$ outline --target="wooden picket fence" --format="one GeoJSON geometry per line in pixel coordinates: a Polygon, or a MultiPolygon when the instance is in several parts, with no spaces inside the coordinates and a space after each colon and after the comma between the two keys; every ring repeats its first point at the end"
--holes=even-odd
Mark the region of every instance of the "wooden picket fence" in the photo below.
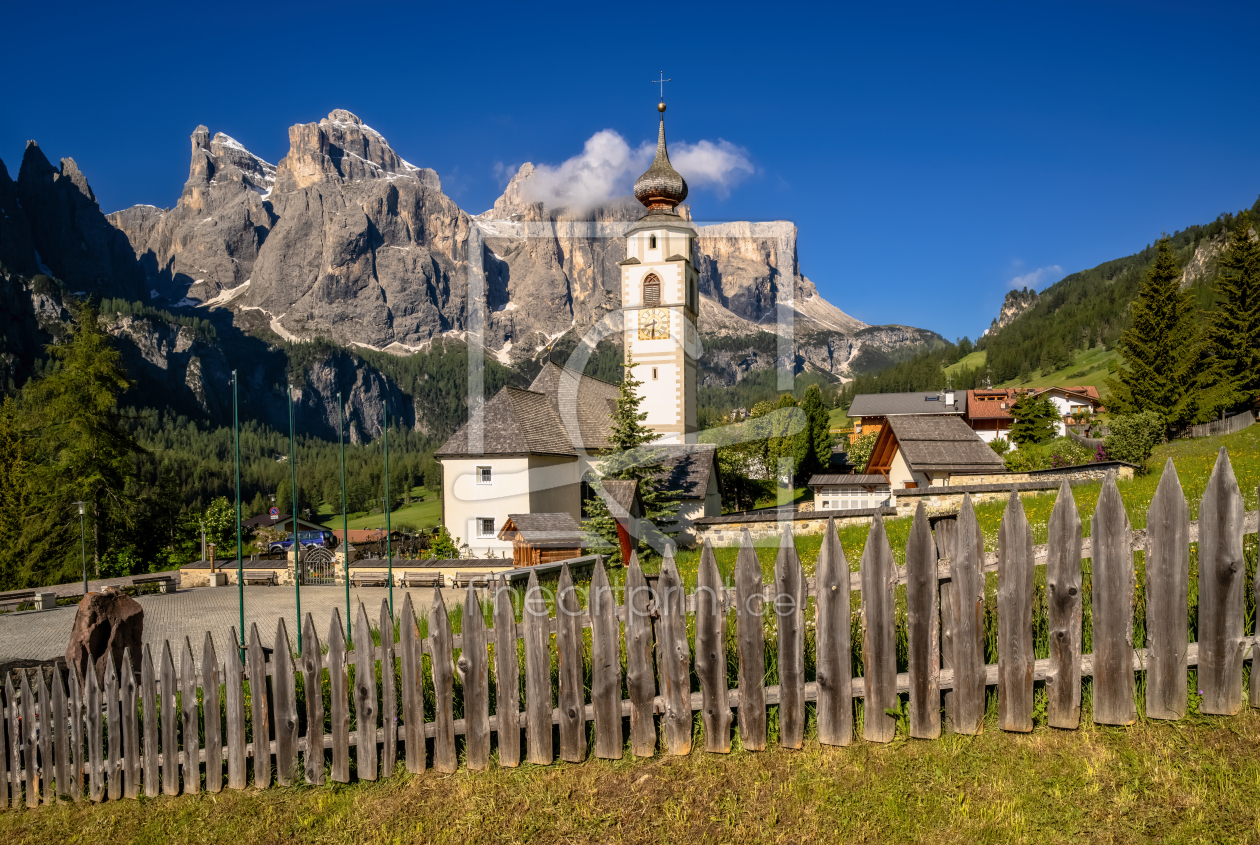
{"type": "MultiPolygon", "coordinates": [[[[896,566],[882,520],[875,517],[857,572],[852,572],[834,529],[824,537],[815,575],[806,578],[789,533],[784,536],[769,586],[748,535],[738,553],[732,586],[723,584],[711,547],[703,550],[695,592],[687,595],[672,558],[651,581],[632,560],[620,602],[597,562],[584,609],[566,566],[561,572],[553,614],[534,574],[519,613],[502,580],[491,591],[493,628],[487,626],[476,589],[464,593],[462,635],[453,635],[442,590],[436,590],[423,640],[407,594],[398,642],[387,604],[380,609],[378,648],[362,603],[356,617],[353,652],[347,649],[340,617],[333,615],[325,654],[309,614],[296,663],[282,619],[269,656],[253,626],[241,661],[236,647],[221,661],[207,632],[199,668],[185,639],[178,672],[169,641],[156,666],[146,645],[137,682],[127,653],[121,675],[110,660],[103,679],[70,666],[68,690],[57,673],[5,679],[0,779],[11,807],[85,798],[97,800],[246,788],[254,787],[351,780],[367,780],[390,776],[399,762],[412,773],[457,771],[460,749],[469,770],[488,769],[495,734],[499,766],[517,766],[524,758],[543,765],[554,762],[553,727],[558,726],[559,759],[577,763],[589,757],[621,758],[627,745],[636,757],[663,753],[682,756],[692,750],[694,713],[700,712],[705,752],[730,752],[734,718],[744,750],[768,747],[768,707],[777,706],[779,745],[799,749],[806,740],[807,702],[814,702],[818,743],[843,746],[854,742],[856,722],[868,742],[894,739],[901,695],[908,693],[908,733],[927,740],[942,735],[942,710],[954,732],[974,735],[983,729],[987,687],[997,686],[998,726],[1017,733],[1033,730],[1034,683],[1045,681],[1048,724],[1070,730],[1080,726],[1083,677],[1092,676],[1093,721],[1121,726],[1136,721],[1135,671],[1145,671],[1147,717],[1178,720],[1187,713],[1187,670],[1197,666],[1201,713],[1236,714],[1242,708],[1243,659],[1256,638],[1244,635],[1244,534],[1257,531],[1222,449],[1194,524],[1170,461],[1151,505],[1146,532],[1132,531],[1113,478],[1104,483],[1087,540],[1068,483],[1060,487],[1045,546],[1036,546],[1019,497],[1012,491],[1000,529],[998,552],[988,554],[969,497],[955,523],[942,522],[934,536],[921,506],[914,518],[903,567],[896,566]],[[1046,566],[1050,657],[1034,660],[1032,624],[1035,566],[1046,566]],[[986,572],[998,573],[998,663],[985,665],[983,627],[986,572]],[[1147,647],[1133,647],[1134,550],[1145,551],[1147,647]],[[1092,558],[1093,654],[1082,654],[1082,558],[1092,558]],[[1190,544],[1198,542],[1198,643],[1187,643],[1190,544]],[[897,674],[896,590],[904,583],[910,671],[897,674]],[[851,595],[861,592],[861,676],[854,677],[851,595]],[[806,676],[806,612],[812,597],[815,681],[806,676]],[[780,683],[766,687],[767,628],[772,628],[780,683]],[[728,687],[728,622],[733,611],[737,684],[728,687]],[[461,677],[463,719],[455,720],[455,673],[461,677]],[[493,716],[489,683],[491,663],[497,680],[493,716]],[[558,661],[558,689],[552,689],[553,655],[558,661]]],[[[1260,673],[1251,674],[1250,702],[1260,705],[1260,673]]]]}
{"type": "Polygon", "coordinates": [[[1224,419],[1198,425],[1190,426],[1187,432],[1187,437],[1198,438],[1238,433],[1256,423],[1256,415],[1254,411],[1246,411],[1224,419]]]}

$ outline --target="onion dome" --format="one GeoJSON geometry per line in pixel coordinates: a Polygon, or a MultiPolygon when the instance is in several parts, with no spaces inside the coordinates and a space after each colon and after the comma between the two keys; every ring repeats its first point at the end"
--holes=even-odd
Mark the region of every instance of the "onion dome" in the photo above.
{"type": "Polygon", "coordinates": [[[652,212],[656,211],[672,213],[675,207],[685,200],[688,194],[687,184],[681,175],[671,166],[667,152],[663,114],[666,108],[663,102],[657,106],[661,116],[658,143],[655,158],[648,170],[637,179],[634,185],[634,196],[652,212]]]}

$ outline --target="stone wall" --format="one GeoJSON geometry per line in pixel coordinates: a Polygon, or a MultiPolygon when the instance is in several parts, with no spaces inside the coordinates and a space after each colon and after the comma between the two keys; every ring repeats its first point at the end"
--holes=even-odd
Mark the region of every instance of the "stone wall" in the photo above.
{"type": "Polygon", "coordinates": [[[782,532],[783,524],[790,522],[794,535],[819,535],[825,532],[829,518],[834,518],[837,527],[870,524],[876,512],[888,517],[898,515],[893,508],[828,511],[785,508],[710,517],[696,521],[697,544],[702,544],[706,539],[714,546],[735,546],[741,542],[743,533],[746,529],[757,545],[777,544],[782,532]]]}

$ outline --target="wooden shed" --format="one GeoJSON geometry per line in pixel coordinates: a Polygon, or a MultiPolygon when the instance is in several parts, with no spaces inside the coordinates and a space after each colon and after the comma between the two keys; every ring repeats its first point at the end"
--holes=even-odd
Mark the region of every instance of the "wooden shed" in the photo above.
{"type": "Polygon", "coordinates": [[[542,513],[538,514],[510,514],[498,535],[498,539],[513,542],[513,567],[531,566],[559,561],[581,556],[581,527],[570,513],[542,513]]]}

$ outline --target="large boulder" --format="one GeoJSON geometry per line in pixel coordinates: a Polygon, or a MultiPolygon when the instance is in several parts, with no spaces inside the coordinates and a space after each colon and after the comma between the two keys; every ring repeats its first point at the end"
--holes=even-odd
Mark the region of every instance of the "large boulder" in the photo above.
{"type": "Polygon", "coordinates": [[[92,666],[99,681],[103,682],[109,654],[113,654],[114,664],[122,672],[124,649],[130,648],[132,671],[139,671],[143,638],[143,609],[139,603],[121,591],[87,593],[78,605],[75,621],[65,655],[67,664],[78,666],[80,677],[85,678],[88,666],[92,666]]]}

